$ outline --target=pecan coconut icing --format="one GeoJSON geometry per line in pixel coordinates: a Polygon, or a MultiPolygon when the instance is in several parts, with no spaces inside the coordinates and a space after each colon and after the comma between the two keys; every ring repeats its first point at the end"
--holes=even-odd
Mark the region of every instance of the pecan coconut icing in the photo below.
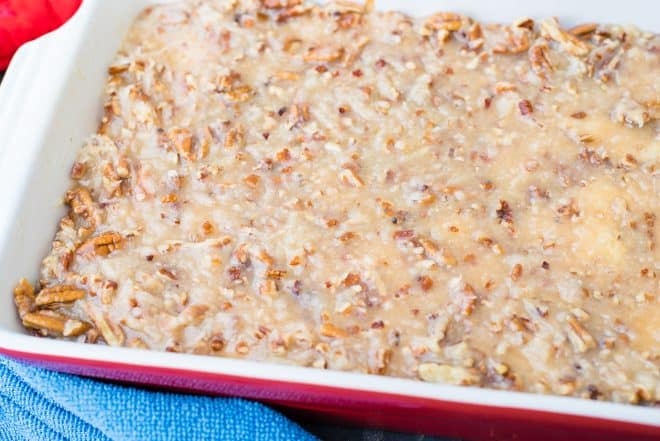
{"type": "Polygon", "coordinates": [[[14,293],[20,319],[34,333],[92,343],[250,359],[459,384],[655,405],[660,398],[660,124],[660,36],[631,27],[588,24],[565,30],[555,19],[520,19],[511,24],[485,24],[451,12],[416,19],[397,12],[372,12],[370,4],[330,3],[321,6],[297,0],[230,1],[208,0],[149,7],[139,15],[110,67],[100,128],[82,148],[70,173],[74,183],[63,199],[69,207],[35,285],[21,279],[14,293]]]}

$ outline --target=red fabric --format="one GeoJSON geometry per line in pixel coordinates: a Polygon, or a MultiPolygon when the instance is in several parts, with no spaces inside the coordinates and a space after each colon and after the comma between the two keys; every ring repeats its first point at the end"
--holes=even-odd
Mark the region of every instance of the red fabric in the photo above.
{"type": "Polygon", "coordinates": [[[13,54],[22,44],[57,28],[72,16],[80,5],[81,0],[0,0],[0,70],[6,68],[13,54]]]}

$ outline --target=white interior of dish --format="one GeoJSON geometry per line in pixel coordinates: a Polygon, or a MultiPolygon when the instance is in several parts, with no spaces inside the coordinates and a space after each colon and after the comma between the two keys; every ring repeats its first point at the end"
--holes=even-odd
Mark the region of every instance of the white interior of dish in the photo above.
{"type": "MultiPolygon", "coordinates": [[[[194,365],[196,371],[225,373],[247,377],[298,382],[394,393],[455,401],[553,411],[643,423],[660,426],[658,410],[575,399],[438,385],[434,386],[407,380],[268,364],[268,369],[256,362],[85,345],[27,336],[17,319],[10,293],[19,277],[37,278],[41,260],[47,253],[59,219],[65,213],[60,199],[69,185],[69,169],[84,140],[96,129],[101,111],[101,98],[107,67],[134,16],[146,5],[160,2],[152,0],[86,0],[75,17],[59,30],[24,46],[15,57],[0,89],[0,232],[0,347],[24,352],[187,369],[194,365]]],[[[558,16],[563,23],[598,22],[634,23],[647,30],[660,31],[660,3],[637,0],[610,2],[563,0],[532,2],[521,0],[423,0],[419,1],[377,0],[378,9],[398,9],[418,16],[443,9],[463,12],[483,21],[510,21],[521,16],[558,16]]]]}

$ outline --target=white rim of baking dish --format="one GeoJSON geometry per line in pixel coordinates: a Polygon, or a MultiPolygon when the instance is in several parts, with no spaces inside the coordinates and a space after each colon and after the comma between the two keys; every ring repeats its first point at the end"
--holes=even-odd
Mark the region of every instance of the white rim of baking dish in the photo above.
{"type": "MultiPolygon", "coordinates": [[[[660,412],[653,408],[565,397],[426,383],[412,380],[243,360],[93,345],[41,338],[6,330],[0,328],[0,347],[7,351],[56,358],[71,358],[93,362],[125,364],[133,366],[183,370],[191,372],[226,375],[251,379],[354,390],[466,404],[546,412],[595,418],[660,427],[660,412]]],[[[45,141],[45,127],[33,126],[29,122],[48,121],[56,111],[59,94],[51,92],[62,86],[75,67],[74,61],[90,20],[99,8],[100,2],[86,0],[72,19],[61,28],[22,47],[15,56],[0,89],[0,184],[5,188],[20,188],[24,186],[31,166],[38,158],[35,152],[45,141]],[[22,147],[8,150],[6,145],[22,147]]],[[[21,192],[5,191],[6,196],[0,199],[0,250],[10,239],[11,219],[17,212],[21,198],[21,192]]]]}
{"type": "Polygon", "coordinates": [[[625,422],[660,427],[660,412],[654,408],[568,397],[436,384],[406,379],[293,366],[282,364],[197,355],[172,353],[128,348],[120,348],[47,339],[0,330],[0,347],[10,351],[56,358],[72,358],[93,362],[112,363],[149,368],[158,368],[180,370],[196,373],[213,374],[267,381],[361,391],[471,405],[545,412],[625,422]]]}

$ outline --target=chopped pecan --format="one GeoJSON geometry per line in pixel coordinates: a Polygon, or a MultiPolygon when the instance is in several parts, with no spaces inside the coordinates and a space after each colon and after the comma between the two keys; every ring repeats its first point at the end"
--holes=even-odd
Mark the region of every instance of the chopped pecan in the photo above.
{"type": "Polygon", "coordinates": [[[354,28],[358,26],[362,23],[362,14],[353,12],[346,12],[337,14],[336,23],[340,29],[349,29],[354,28]]]}
{"type": "Polygon", "coordinates": [[[308,51],[303,57],[303,61],[308,62],[332,62],[340,60],[344,56],[345,50],[343,47],[311,47],[308,51]]]}
{"type": "Polygon", "coordinates": [[[517,26],[505,27],[504,31],[506,38],[505,42],[496,44],[492,49],[495,54],[519,54],[529,49],[530,45],[530,30],[523,26],[517,26]]]}
{"type": "Polygon", "coordinates": [[[503,200],[500,200],[499,207],[496,211],[497,218],[499,223],[503,223],[512,224],[513,222],[513,216],[512,211],[507,201],[503,200]]]}
{"type": "Polygon", "coordinates": [[[590,49],[589,45],[583,41],[580,40],[571,34],[566,32],[561,29],[556,19],[552,18],[541,20],[540,25],[541,35],[545,37],[559,42],[566,51],[571,54],[577,56],[582,56],[588,54],[590,49]]]}
{"type": "Polygon", "coordinates": [[[617,44],[605,44],[597,47],[588,54],[587,61],[588,74],[600,82],[607,83],[613,78],[615,71],[619,65],[623,55],[623,49],[617,44]]]}
{"type": "Polygon", "coordinates": [[[175,193],[170,193],[161,197],[161,203],[166,204],[174,203],[177,202],[178,197],[177,196],[175,193]]]}
{"type": "Polygon", "coordinates": [[[399,239],[409,239],[415,236],[415,232],[412,230],[398,230],[393,233],[393,238],[398,240],[399,239]]]}
{"type": "Polygon", "coordinates": [[[277,9],[288,8],[296,6],[301,4],[303,0],[260,0],[263,6],[268,9],[277,9]]]}
{"type": "Polygon", "coordinates": [[[533,106],[530,101],[525,99],[526,100],[521,100],[518,104],[519,112],[520,110],[521,115],[525,116],[530,114],[533,113],[533,106]]]}
{"type": "Polygon", "coordinates": [[[566,318],[569,325],[568,334],[569,339],[575,350],[582,353],[596,347],[596,342],[589,332],[583,327],[573,315],[566,318]]]}
{"type": "Polygon", "coordinates": [[[648,107],[627,96],[618,102],[611,113],[611,119],[616,122],[622,123],[628,127],[635,128],[642,128],[649,122],[654,119],[648,107]]]}
{"type": "Polygon", "coordinates": [[[279,287],[274,279],[266,279],[260,287],[260,294],[272,297],[276,295],[279,291],[279,287]]]}
{"type": "Polygon", "coordinates": [[[277,280],[281,280],[287,273],[288,272],[284,270],[270,269],[266,271],[266,277],[272,279],[277,280]]]}
{"type": "Polygon", "coordinates": [[[513,22],[512,26],[516,28],[522,28],[530,30],[530,31],[534,29],[534,20],[528,17],[522,17],[518,19],[517,19],[513,22]]]}
{"type": "Polygon", "coordinates": [[[192,150],[193,143],[193,139],[192,135],[188,129],[184,128],[173,128],[168,132],[168,136],[175,148],[178,153],[183,157],[188,160],[192,160],[194,157],[192,150]]]}
{"type": "Polygon", "coordinates": [[[515,282],[516,281],[521,277],[523,272],[523,268],[521,264],[518,263],[513,266],[510,276],[511,280],[515,282]]]}
{"type": "Polygon", "coordinates": [[[386,373],[392,354],[392,350],[388,348],[379,348],[370,354],[368,362],[368,372],[372,374],[384,375],[386,373]]]}
{"type": "Polygon", "coordinates": [[[553,72],[554,68],[548,59],[546,53],[547,49],[547,45],[544,43],[537,43],[532,46],[529,51],[529,58],[531,66],[536,75],[543,79],[547,79],[549,75],[553,72]]]}
{"type": "Polygon", "coordinates": [[[229,268],[228,269],[228,273],[231,281],[237,281],[241,280],[241,268],[237,266],[233,266],[229,268]]]}
{"type": "Polygon", "coordinates": [[[67,318],[59,314],[48,314],[40,312],[33,313],[27,313],[22,318],[22,322],[25,327],[63,335],[65,325],[67,318]]]}
{"type": "Polygon", "coordinates": [[[141,339],[139,337],[135,337],[128,341],[127,344],[128,347],[138,349],[148,349],[148,347],[146,343],[141,339]]]}
{"type": "Polygon", "coordinates": [[[233,127],[227,131],[224,142],[224,148],[230,148],[241,147],[243,143],[243,132],[241,127],[233,127]]]}
{"type": "Polygon", "coordinates": [[[38,306],[45,306],[62,303],[70,303],[84,298],[86,294],[85,290],[69,285],[59,285],[45,288],[36,296],[35,303],[38,306]]]}
{"type": "Polygon", "coordinates": [[[349,287],[355,285],[357,285],[361,283],[361,278],[359,274],[355,273],[348,273],[344,279],[342,283],[346,286],[349,287]]]}
{"type": "Polygon", "coordinates": [[[459,14],[450,12],[439,12],[427,18],[423,26],[434,31],[444,31],[453,32],[459,30],[465,21],[467,23],[467,18],[459,14]]]}
{"type": "Polygon", "coordinates": [[[71,208],[76,220],[83,221],[78,223],[85,223],[79,227],[83,237],[93,232],[98,222],[94,202],[89,191],[83,187],[77,187],[68,191],[65,196],[65,201],[71,208]]]}
{"type": "Polygon", "coordinates": [[[224,92],[223,96],[227,101],[236,103],[237,102],[245,102],[251,97],[253,93],[253,89],[248,85],[240,85],[224,92]]]}
{"type": "Polygon", "coordinates": [[[347,242],[357,237],[357,234],[353,232],[349,231],[347,231],[339,236],[338,239],[342,242],[347,242]]]}
{"type": "Polygon", "coordinates": [[[430,239],[423,237],[418,238],[419,243],[424,249],[425,253],[428,258],[433,259],[438,263],[444,265],[448,267],[452,267],[456,265],[457,261],[450,251],[444,248],[440,248],[437,244],[430,239]]]}
{"type": "Polygon", "coordinates": [[[65,337],[75,337],[79,336],[88,331],[92,327],[87,323],[79,320],[71,319],[67,319],[64,324],[62,335],[65,337]]]}
{"type": "Polygon", "coordinates": [[[424,275],[419,277],[418,280],[420,284],[422,291],[429,291],[433,286],[433,280],[428,276],[424,275]]]}
{"type": "Polygon", "coordinates": [[[583,37],[588,36],[594,33],[594,31],[598,28],[598,24],[594,23],[585,23],[583,24],[577,25],[571,28],[568,32],[573,35],[579,37],[583,37]]]}
{"type": "Polygon", "coordinates": [[[346,168],[340,172],[339,176],[341,181],[345,184],[349,186],[356,187],[360,187],[364,186],[364,181],[357,174],[352,168],[346,168]]]}
{"type": "Polygon", "coordinates": [[[476,305],[477,296],[473,287],[468,283],[463,282],[460,278],[455,278],[450,281],[449,288],[449,293],[453,303],[457,305],[460,309],[462,314],[467,317],[472,314],[476,305]]]}
{"type": "Polygon", "coordinates": [[[123,346],[125,339],[125,335],[120,326],[108,320],[106,315],[96,310],[93,306],[86,304],[85,309],[88,315],[96,327],[107,344],[111,346],[123,346]]]}
{"type": "Polygon", "coordinates": [[[18,283],[14,290],[14,302],[17,308],[20,317],[23,318],[27,314],[33,310],[35,298],[33,286],[25,279],[21,279],[18,283]]]}
{"type": "Polygon", "coordinates": [[[130,175],[130,166],[126,157],[122,156],[117,160],[116,172],[119,178],[124,179],[128,178],[130,175]]]}
{"type": "Polygon", "coordinates": [[[167,280],[172,281],[176,281],[177,279],[176,275],[170,270],[165,268],[159,268],[157,272],[158,275],[167,280]]]}
{"type": "Polygon", "coordinates": [[[420,379],[426,382],[451,384],[454,385],[472,385],[480,383],[480,377],[475,369],[468,368],[443,364],[429,363],[424,363],[419,366],[417,371],[420,379]]]}
{"type": "Polygon", "coordinates": [[[349,335],[345,330],[334,325],[330,323],[323,323],[320,327],[320,334],[323,336],[333,338],[345,338],[349,335]]]}
{"type": "Polygon", "coordinates": [[[84,163],[79,162],[75,161],[71,169],[70,175],[72,179],[77,180],[79,180],[83,178],[87,170],[87,169],[84,163]]]}
{"type": "Polygon", "coordinates": [[[251,175],[246,176],[243,180],[250,188],[255,189],[257,188],[260,181],[260,176],[253,174],[249,174],[251,175]]]}
{"type": "Polygon", "coordinates": [[[130,64],[129,62],[121,62],[123,63],[118,63],[110,65],[108,68],[108,74],[111,75],[117,75],[125,72],[129,70],[130,64]]]}
{"type": "Polygon", "coordinates": [[[103,257],[107,256],[114,251],[122,248],[124,244],[124,239],[118,232],[108,231],[88,239],[79,246],[75,253],[86,258],[91,258],[96,256],[103,257]]]}
{"type": "Polygon", "coordinates": [[[517,89],[516,85],[513,84],[508,82],[507,82],[502,81],[495,84],[495,92],[498,94],[502,94],[508,92],[516,91],[517,89]]]}
{"type": "Polygon", "coordinates": [[[310,120],[309,109],[309,104],[305,103],[301,103],[295,104],[291,107],[291,113],[289,119],[291,122],[291,128],[295,127],[301,124],[306,122],[310,120]]]}

